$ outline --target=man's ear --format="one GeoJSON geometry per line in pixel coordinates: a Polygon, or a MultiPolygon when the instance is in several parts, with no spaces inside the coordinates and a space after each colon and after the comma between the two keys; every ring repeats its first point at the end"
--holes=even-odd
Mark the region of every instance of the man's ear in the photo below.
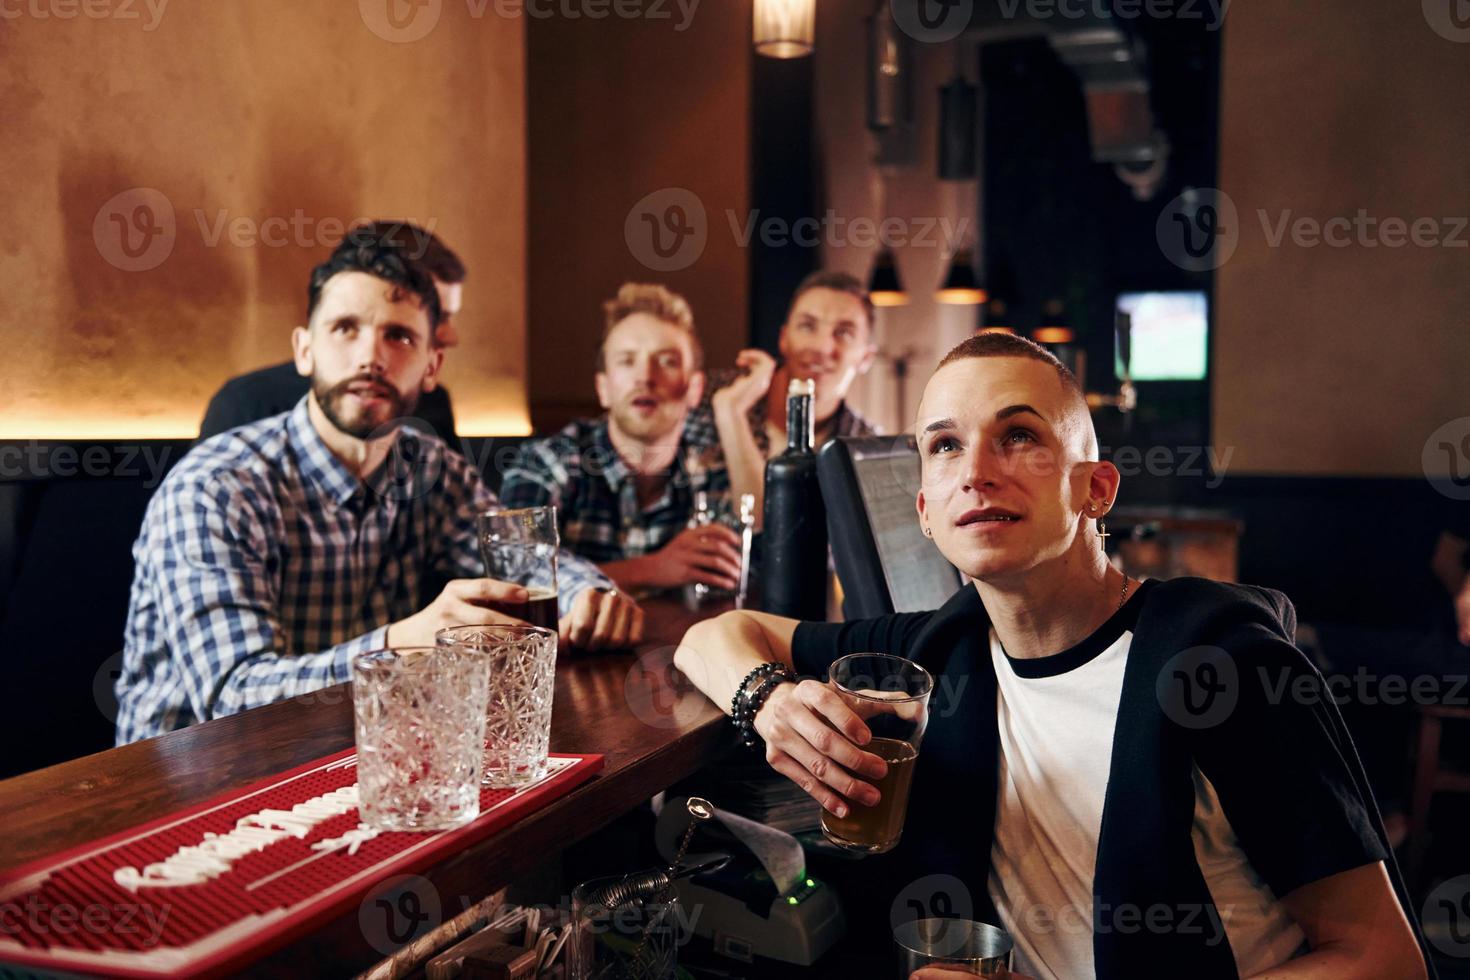
{"type": "Polygon", "coordinates": [[[605,410],[611,409],[610,398],[607,391],[608,380],[605,372],[597,371],[594,378],[595,388],[601,408],[605,410]]]}
{"type": "Polygon", "coordinates": [[[782,326],[778,335],[778,351],[781,363],[789,363],[791,359],[791,354],[789,349],[789,338],[792,330],[789,318],[782,326]]]}
{"type": "Polygon", "coordinates": [[[925,522],[926,508],[926,500],[923,491],[919,490],[916,496],[916,510],[920,521],[921,527],[927,526],[925,522]]]}
{"type": "Polygon", "coordinates": [[[1091,464],[1088,486],[1089,499],[1094,499],[1109,506],[1116,502],[1121,480],[1121,474],[1115,465],[1107,460],[1091,464]]]}
{"type": "Polygon", "coordinates": [[[685,404],[691,410],[697,407],[702,401],[707,381],[707,376],[703,370],[696,370],[690,378],[685,398],[685,404]]]}
{"type": "Polygon", "coordinates": [[[870,370],[877,357],[878,349],[876,343],[870,343],[867,348],[862,359],[857,366],[856,371],[857,375],[864,375],[870,370]]]}
{"type": "Polygon", "coordinates": [[[310,377],[314,370],[314,362],[311,350],[311,336],[309,327],[297,326],[292,331],[293,358],[298,374],[303,377],[310,377]]]}
{"type": "Polygon", "coordinates": [[[433,346],[430,352],[429,365],[421,384],[422,393],[429,393],[437,387],[439,374],[444,360],[445,348],[441,346],[433,346]]]}

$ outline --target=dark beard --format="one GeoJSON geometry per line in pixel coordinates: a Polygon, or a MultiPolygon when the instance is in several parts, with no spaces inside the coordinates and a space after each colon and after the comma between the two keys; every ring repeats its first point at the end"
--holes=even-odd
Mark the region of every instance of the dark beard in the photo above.
{"type": "Polygon", "coordinates": [[[410,415],[417,406],[418,398],[417,393],[406,398],[386,383],[381,384],[387,390],[390,403],[389,419],[384,422],[375,422],[365,416],[352,425],[345,418],[342,409],[342,401],[348,394],[348,389],[353,385],[374,379],[354,377],[329,386],[314,376],[312,382],[312,391],[324,415],[332,425],[345,435],[360,439],[382,436],[396,428],[400,420],[410,415]]]}

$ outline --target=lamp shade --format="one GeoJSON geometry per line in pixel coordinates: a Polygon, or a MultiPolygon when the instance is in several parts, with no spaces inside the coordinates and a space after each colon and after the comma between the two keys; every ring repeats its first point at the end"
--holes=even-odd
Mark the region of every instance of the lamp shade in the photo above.
{"type": "Polygon", "coordinates": [[[1010,333],[1016,332],[1011,323],[1007,304],[1005,300],[992,294],[985,307],[985,328],[1010,333]]]}
{"type": "Polygon", "coordinates": [[[1075,335],[1074,331],[1068,323],[1065,306],[1061,300],[1054,299],[1046,302],[1043,306],[1041,324],[1032,332],[1032,339],[1039,343],[1047,345],[1061,345],[1074,343],[1075,335]]]}
{"type": "Polygon", "coordinates": [[[893,18],[888,0],[880,0],[868,20],[867,99],[867,125],[870,130],[881,132],[910,125],[913,119],[912,92],[913,83],[911,38],[899,29],[893,18]]]}
{"type": "Polygon", "coordinates": [[[895,261],[891,253],[885,250],[880,253],[870,278],[868,287],[869,297],[874,306],[885,307],[906,305],[909,299],[901,283],[895,261]]]}
{"type": "Polygon", "coordinates": [[[981,285],[974,271],[972,253],[967,249],[960,249],[955,255],[950,265],[946,279],[936,294],[936,299],[939,303],[953,305],[977,305],[985,302],[989,295],[981,285]]]}
{"type": "Polygon", "coordinates": [[[810,54],[814,46],[814,28],[815,0],[754,0],[753,36],[756,53],[766,56],[783,59],[800,57],[810,54]]]}
{"type": "Polygon", "coordinates": [[[1070,344],[1074,339],[1074,334],[1070,327],[1062,326],[1043,326],[1036,328],[1033,332],[1032,337],[1036,342],[1046,345],[1055,345],[1070,344]]]}

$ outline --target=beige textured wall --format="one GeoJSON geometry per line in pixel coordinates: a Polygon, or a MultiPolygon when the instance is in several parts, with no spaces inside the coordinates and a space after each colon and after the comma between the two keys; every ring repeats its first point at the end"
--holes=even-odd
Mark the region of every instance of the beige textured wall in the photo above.
{"type": "Polygon", "coordinates": [[[451,352],[445,374],[464,434],[525,431],[525,140],[524,21],[453,1],[406,8],[420,18],[395,29],[386,18],[387,1],[227,0],[85,4],[93,13],[137,13],[138,19],[88,16],[79,3],[39,0],[9,6],[0,27],[0,117],[5,121],[0,163],[3,223],[0,387],[6,394],[0,437],[192,437],[207,399],[228,376],[289,357],[289,330],[302,319],[308,271],[341,236],[341,223],[361,216],[410,217],[435,226],[470,267],[460,349],[451,352]],[[111,205],[126,218],[151,203],[154,227],[168,227],[160,199],[173,209],[174,240],[152,239],[163,260],[147,271],[126,271],[116,226],[103,206],[133,187],[153,189],[111,205]],[[222,212],[246,234],[210,241],[222,212]]]}
{"type": "Polygon", "coordinates": [[[1235,449],[1231,472],[1312,475],[1418,475],[1425,440],[1444,422],[1470,414],[1466,396],[1470,356],[1470,187],[1466,150],[1470,145],[1470,43],[1457,43],[1433,31],[1416,3],[1341,3],[1334,0],[1289,2],[1232,5],[1224,39],[1221,181],[1239,211],[1239,248],[1218,273],[1214,398],[1214,442],[1235,449]],[[1340,216],[1354,219],[1361,208],[1376,219],[1434,219],[1440,236],[1459,232],[1460,247],[1294,245],[1289,231],[1279,247],[1271,247],[1259,213],[1263,209],[1273,233],[1286,211],[1321,222],[1340,216]]]}
{"type": "MultiPolygon", "coordinates": [[[[744,217],[749,207],[751,10],[749,0],[707,0],[696,5],[672,3],[625,6],[660,14],[661,18],[535,19],[528,24],[529,144],[529,342],[533,417],[539,431],[559,426],[572,417],[598,413],[592,375],[602,325],[600,305],[624,281],[660,282],[688,297],[711,365],[730,364],[748,335],[748,256],[730,231],[726,211],[744,217]],[[660,195],[643,207],[661,219],[668,204],[690,201],[673,190],[687,190],[703,209],[704,248],[694,259],[698,238],[688,238],[688,255],[672,252],[673,269],[650,268],[647,248],[635,237],[647,229],[634,217],[632,243],[625,233],[629,213],[650,195],[660,195]]],[[[692,209],[685,212],[690,226],[700,225],[692,209]]]]}

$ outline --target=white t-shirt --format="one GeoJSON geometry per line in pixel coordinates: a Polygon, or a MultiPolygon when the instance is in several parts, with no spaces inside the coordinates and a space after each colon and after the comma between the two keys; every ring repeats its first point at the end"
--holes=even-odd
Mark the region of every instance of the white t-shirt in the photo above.
{"type": "MultiPolygon", "coordinates": [[[[999,787],[988,891],[1004,927],[1015,940],[1013,970],[1042,980],[1074,980],[1094,976],[1092,886],[1118,706],[1138,602],[1133,602],[1077,647],[1054,656],[1024,661],[1010,660],[991,630],[990,648],[998,683],[999,787]]],[[[1220,807],[1214,788],[1195,766],[1196,802],[1192,834],[1197,861],[1222,921],[1241,977],[1253,975],[1305,952],[1305,936],[1248,861],[1220,807]]],[[[1209,930],[1209,920],[1201,914],[1196,925],[1209,930]]]]}

